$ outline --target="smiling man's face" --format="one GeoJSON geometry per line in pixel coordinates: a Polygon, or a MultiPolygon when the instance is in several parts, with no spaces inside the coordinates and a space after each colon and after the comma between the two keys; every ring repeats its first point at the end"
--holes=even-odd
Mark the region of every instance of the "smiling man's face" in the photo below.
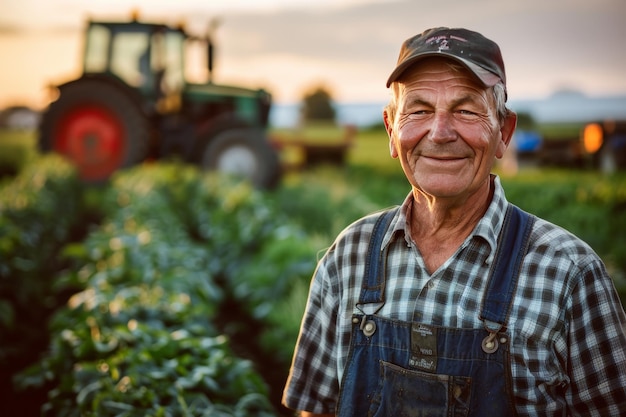
{"type": "Polygon", "coordinates": [[[489,176],[496,157],[502,158],[515,126],[515,114],[510,115],[502,125],[498,119],[495,99],[491,88],[484,87],[464,68],[445,59],[433,58],[422,61],[408,70],[394,88],[396,96],[396,109],[393,115],[385,114],[385,122],[390,139],[391,156],[399,159],[405,174],[414,189],[432,197],[464,200],[479,190],[489,181],[489,176]]]}

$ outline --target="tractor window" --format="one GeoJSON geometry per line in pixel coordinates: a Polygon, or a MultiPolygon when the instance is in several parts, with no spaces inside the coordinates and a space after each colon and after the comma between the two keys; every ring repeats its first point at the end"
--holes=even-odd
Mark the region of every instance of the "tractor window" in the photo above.
{"type": "Polygon", "coordinates": [[[95,24],[90,26],[88,32],[86,40],[85,51],[84,72],[89,73],[100,73],[106,71],[108,61],[107,56],[111,35],[109,30],[105,26],[95,24]]]}
{"type": "Polygon", "coordinates": [[[150,61],[149,35],[147,33],[133,32],[127,32],[123,33],[119,33],[114,37],[111,61],[111,71],[123,80],[130,85],[138,87],[150,85],[150,79],[153,75],[152,65],[150,61]]]}
{"type": "Polygon", "coordinates": [[[183,34],[179,32],[167,32],[165,39],[165,68],[167,69],[164,76],[164,88],[169,92],[178,92],[182,90],[184,83],[184,58],[183,54],[185,38],[183,34]]]}

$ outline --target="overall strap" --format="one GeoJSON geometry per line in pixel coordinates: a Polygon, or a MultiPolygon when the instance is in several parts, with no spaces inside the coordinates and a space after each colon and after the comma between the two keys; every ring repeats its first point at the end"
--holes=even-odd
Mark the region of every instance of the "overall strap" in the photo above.
{"type": "Polygon", "coordinates": [[[535,217],[525,212],[514,205],[509,203],[503,225],[498,239],[498,243],[494,260],[489,277],[486,292],[483,301],[480,317],[485,323],[485,327],[491,332],[497,332],[506,326],[511,307],[511,300],[516,289],[520,270],[523,259],[528,249],[529,239],[535,219],[535,217]]]}
{"type": "Polygon", "coordinates": [[[384,278],[385,266],[385,257],[381,249],[384,236],[390,224],[392,219],[397,212],[399,208],[394,208],[384,211],[378,218],[374,226],[369,244],[366,260],[365,269],[365,274],[359,299],[357,305],[376,303],[384,303],[384,290],[385,282],[384,278]]]}
{"type": "MultiPolygon", "coordinates": [[[[510,310],[512,297],[517,285],[517,281],[522,261],[527,251],[530,236],[535,217],[523,211],[514,205],[509,203],[498,241],[497,251],[489,274],[489,278],[480,316],[489,331],[496,332],[506,325],[510,310]]],[[[398,208],[385,211],[381,214],[375,223],[369,245],[366,259],[364,280],[357,305],[377,303],[384,303],[384,290],[385,284],[384,275],[385,253],[381,251],[382,241],[389,225],[398,208]]]]}

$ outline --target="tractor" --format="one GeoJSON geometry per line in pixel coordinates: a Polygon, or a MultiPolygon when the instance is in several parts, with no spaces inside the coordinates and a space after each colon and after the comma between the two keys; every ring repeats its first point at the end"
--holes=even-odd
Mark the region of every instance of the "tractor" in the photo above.
{"type": "Polygon", "coordinates": [[[589,123],[583,129],[581,134],[582,146],[585,152],[591,160],[593,168],[598,168],[601,172],[608,173],[626,169],[626,120],[604,120],[604,121],[589,123]]]}
{"type": "Polygon", "coordinates": [[[38,135],[38,146],[42,152],[56,152],[65,156],[75,164],[81,179],[88,183],[103,183],[117,170],[130,167],[144,161],[171,158],[198,165],[204,169],[240,176],[260,188],[270,188],[278,183],[281,171],[278,155],[266,135],[272,95],[262,89],[256,90],[213,83],[214,49],[211,29],[205,36],[192,36],[181,26],[141,22],[134,16],[130,21],[118,22],[89,20],[86,25],[82,74],[79,78],[54,87],[56,97],[42,115],[38,135]],[[187,81],[188,54],[190,50],[205,53],[208,82],[194,83],[187,81]]]}

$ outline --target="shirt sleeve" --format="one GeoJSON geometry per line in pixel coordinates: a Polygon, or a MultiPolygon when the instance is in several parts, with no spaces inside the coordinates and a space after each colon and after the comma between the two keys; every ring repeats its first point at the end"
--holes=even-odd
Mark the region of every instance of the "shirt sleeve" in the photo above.
{"type": "Polygon", "coordinates": [[[570,312],[569,323],[569,363],[570,385],[566,395],[571,408],[569,414],[577,416],[609,416],[626,415],[626,318],[616,290],[602,262],[598,259],[594,259],[581,270],[582,278],[574,289],[568,308],[570,312]]]}
{"type": "Polygon", "coordinates": [[[333,256],[334,250],[332,246],[331,248],[319,263],[312,279],[308,300],[301,326],[300,333],[296,346],[289,377],[284,391],[283,404],[291,409],[316,413],[334,413],[339,390],[336,359],[337,355],[336,330],[337,324],[338,296],[332,284],[336,277],[333,256]]]}

